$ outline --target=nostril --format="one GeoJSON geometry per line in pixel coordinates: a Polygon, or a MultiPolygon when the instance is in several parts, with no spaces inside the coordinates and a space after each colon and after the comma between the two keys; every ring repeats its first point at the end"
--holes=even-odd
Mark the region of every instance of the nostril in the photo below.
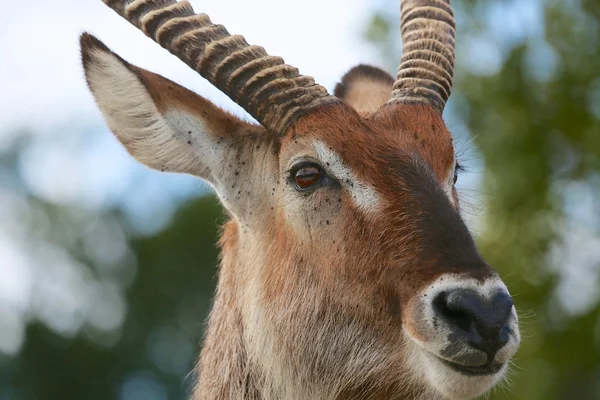
{"type": "Polygon", "coordinates": [[[498,292],[492,299],[490,303],[490,308],[497,314],[496,319],[504,324],[510,317],[512,310],[514,304],[512,299],[508,293],[504,292],[498,292]]]}
{"type": "Polygon", "coordinates": [[[447,309],[446,315],[448,319],[454,322],[458,327],[466,332],[470,332],[473,328],[472,320],[470,316],[466,313],[462,311],[455,311],[447,309]]]}
{"type": "Polygon", "coordinates": [[[473,328],[472,323],[472,319],[466,311],[452,307],[448,303],[448,293],[443,292],[438,295],[434,301],[434,308],[438,315],[439,315],[448,322],[466,332],[470,332],[473,328]]]}
{"type": "Polygon", "coordinates": [[[490,358],[509,341],[510,330],[507,325],[511,315],[513,305],[511,297],[505,292],[496,293],[491,299],[487,299],[472,290],[457,289],[449,292],[441,292],[433,301],[434,312],[445,321],[454,334],[472,346],[486,352],[490,358]]]}

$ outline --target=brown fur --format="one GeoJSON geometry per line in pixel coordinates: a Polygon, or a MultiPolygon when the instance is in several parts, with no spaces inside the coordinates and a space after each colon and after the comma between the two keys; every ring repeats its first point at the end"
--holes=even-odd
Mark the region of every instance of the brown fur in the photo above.
{"type": "MultiPolygon", "coordinates": [[[[327,96],[305,76],[294,83],[286,81],[285,92],[276,83],[251,96],[260,79],[250,85],[251,111],[267,120],[267,129],[242,121],[190,91],[162,77],[127,63],[95,38],[82,35],[82,57],[88,83],[112,130],[134,157],[152,168],[193,174],[209,181],[231,216],[220,239],[222,256],[216,293],[197,370],[198,382],[193,395],[194,400],[261,400],[440,399],[442,395],[418,365],[423,357],[416,342],[427,343],[428,333],[416,305],[434,301],[423,299],[427,289],[446,276],[481,283],[496,275],[480,256],[458,210],[458,199],[452,183],[455,155],[451,136],[439,112],[449,93],[435,93],[433,100],[418,96],[426,86],[414,86],[412,78],[403,80],[394,102],[389,102],[394,79],[381,70],[363,65],[349,71],[335,90],[337,98],[327,96]],[[329,176],[317,190],[298,191],[289,170],[298,159],[316,161],[324,145],[338,159],[346,179],[329,176]],[[284,108],[278,109],[277,96],[283,96],[284,108]]],[[[419,5],[418,15],[446,13],[410,0],[405,0],[404,7],[419,5]]],[[[222,84],[240,68],[232,68],[210,76],[222,84]]],[[[221,47],[206,57],[230,54],[233,48],[221,47]]],[[[113,0],[109,4],[123,14],[125,2],[113,0]]],[[[194,15],[185,30],[207,19],[194,15]]],[[[182,3],[174,7],[190,13],[188,5],[182,3]]],[[[325,175],[332,174],[328,165],[321,165],[325,175]]],[[[239,62],[248,62],[241,53],[239,62]]],[[[169,34],[161,36],[169,44],[169,34]]]]}
{"type": "Polygon", "coordinates": [[[369,219],[353,207],[346,193],[325,189],[312,195],[311,203],[317,208],[306,210],[311,230],[291,230],[283,208],[274,197],[273,208],[251,234],[260,237],[261,265],[249,261],[256,250],[239,244],[240,227],[233,221],[228,224],[222,239],[223,260],[216,302],[210,319],[207,339],[199,365],[200,379],[196,399],[236,397],[216,394],[213,384],[220,381],[220,393],[232,390],[232,385],[238,385],[238,390],[265,393],[264,386],[274,365],[290,374],[289,378],[306,387],[312,385],[325,387],[339,380],[338,399],[362,398],[409,399],[427,389],[403,382],[403,339],[396,334],[412,320],[402,312],[413,295],[444,272],[466,273],[481,280],[493,273],[479,256],[468,232],[456,210],[439,188],[438,177],[445,176],[453,161],[451,137],[438,114],[427,106],[396,105],[386,107],[369,120],[363,120],[352,110],[344,106],[328,107],[299,122],[281,141],[280,163],[301,150],[314,138],[322,139],[338,151],[360,178],[371,183],[384,198],[386,210],[369,219]],[[267,314],[261,330],[269,331],[274,341],[260,348],[248,349],[254,339],[244,338],[244,317],[249,311],[248,296],[259,296],[267,314]],[[363,368],[348,370],[355,355],[349,350],[373,342],[373,353],[383,354],[375,366],[363,360],[363,368]],[[293,365],[280,365],[268,355],[274,352],[293,365]],[[239,371],[228,380],[223,377],[223,370],[239,371]],[[435,215],[431,220],[417,218],[424,211],[435,215]],[[254,352],[258,362],[253,365],[247,354],[248,350],[254,352]]]}

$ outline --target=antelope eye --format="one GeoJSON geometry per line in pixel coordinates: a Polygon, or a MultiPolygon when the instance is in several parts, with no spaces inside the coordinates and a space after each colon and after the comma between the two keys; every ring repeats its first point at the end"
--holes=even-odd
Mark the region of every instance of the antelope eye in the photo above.
{"type": "Polygon", "coordinates": [[[310,188],[319,183],[322,179],[324,175],[323,171],[317,166],[312,164],[305,164],[295,168],[292,171],[292,177],[295,185],[297,189],[302,190],[306,190],[310,188]]]}
{"type": "Polygon", "coordinates": [[[458,179],[459,174],[464,171],[464,167],[460,164],[457,162],[455,166],[454,172],[453,183],[454,184],[456,184],[458,179]]]}

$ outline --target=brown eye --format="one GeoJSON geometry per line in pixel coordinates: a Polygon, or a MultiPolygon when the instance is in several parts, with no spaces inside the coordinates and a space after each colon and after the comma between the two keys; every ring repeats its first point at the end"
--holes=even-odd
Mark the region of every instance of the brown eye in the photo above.
{"type": "Polygon", "coordinates": [[[453,180],[453,184],[456,184],[458,179],[458,173],[455,169],[453,180]]]}
{"type": "Polygon", "coordinates": [[[320,168],[316,166],[312,165],[306,165],[302,166],[295,171],[293,176],[294,178],[295,184],[298,189],[305,190],[320,182],[323,174],[320,168]]]}

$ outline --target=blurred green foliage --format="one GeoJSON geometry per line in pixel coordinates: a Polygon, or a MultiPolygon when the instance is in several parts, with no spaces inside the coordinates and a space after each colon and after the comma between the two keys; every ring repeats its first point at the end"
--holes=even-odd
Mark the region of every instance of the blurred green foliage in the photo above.
{"type": "Polygon", "coordinates": [[[127,317],[116,339],[107,343],[93,332],[84,332],[77,337],[62,337],[38,322],[28,326],[25,345],[16,359],[0,359],[0,399],[147,399],[185,399],[194,381],[190,371],[197,356],[205,319],[208,314],[215,280],[218,253],[216,247],[217,229],[224,221],[220,205],[214,197],[203,197],[182,206],[167,229],[150,238],[132,238],[130,242],[140,267],[133,283],[127,291],[127,317]],[[129,391],[130,395],[125,395],[128,380],[134,385],[129,391]],[[144,393],[153,390],[153,395],[145,398],[144,393]]]}
{"type": "MultiPolygon", "coordinates": [[[[600,309],[596,297],[582,309],[570,309],[556,290],[564,273],[561,269],[582,267],[555,253],[568,253],[574,231],[583,230],[588,237],[599,238],[600,227],[600,2],[550,0],[543,2],[454,0],[458,23],[457,42],[457,64],[454,94],[447,119],[461,122],[472,136],[472,143],[483,164],[481,195],[486,206],[479,217],[484,221],[479,230],[478,241],[485,258],[505,279],[521,313],[523,341],[508,385],[495,391],[491,398],[512,399],[600,399],[600,309]],[[525,33],[516,38],[510,25],[528,20],[501,14],[505,10],[522,8],[525,4],[535,4],[538,20],[530,26],[516,27],[525,33]],[[476,44],[491,45],[500,53],[501,63],[493,73],[474,64],[478,51],[487,52],[476,44]],[[583,211],[583,222],[572,215],[582,207],[576,188],[583,188],[593,199],[593,206],[583,211]]],[[[392,65],[400,58],[396,43],[397,19],[386,11],[397,3],[388,0],[367,31],[365,37],[380,46],[392,65]]],[[[600,269],[598,254],[600,248],[585,248],[596,241],[574,243],[573,252],[595,251],[595,261],[589,268],[600,269]]],[[[592,287],[591,296],[597,295],[600,282],[596,273],[594,281],[587,283],[592,287]]]]}
{"type": "MultiPolygon", "coordinates": [[[[541,12],[537,27],[522,27],[526,34],[502,35],[502,10],[521,7],[520,0],[454,0],[459,28],[457,35],[457,65],[454,95],[446,115],[459,138],[472,137],[471,145],[482,166],[481,198],[486,207],[478,213],[477,238],[484,255],[506,280],[522,316],[523,342],[508,385],[494,391],[492,399],[600,399],[600,310],[597,293],[591,290],[588,301],[577,307],[569,304],[570,291],[560,291],[566,268],[582,268],[568,257],[590,250],[587,246],[600,236],[600,31],[600,4],[597,0],[532,2],[541,12]],[[479,50],[478,43],[497,43],[496,56],[487,59],[488,65],[474,65],[472,56],[479,50]],[[578,215],[581,192],[592,198],[591,206],[578,215]]],[[[127,316],[121,329],[108,336],[86,328],[74,337],[61,336],[38,321],[28,325],[24,346],[16,357],[0,357],[0,399],[184,399],[193,382],[192,371],[215,282],[218,228],[225,219],[213,196],[192,200],[180,207],[170,225],[152,237],[127,237],[138,267],[134,280],[127,290],[127,316]]],[[[388,11],[397,9],[397,0],[383,0],[364,36],[381,48],[392,70],[400,57],[397,14],[388,11]]],[[[66,211],[28,193],[27,201],[35,204],[52,222],[55,230],[65,229],[57,216],[66,211]]],[[[0,168],[6,181],[8,172],[16,170],[18,147],[11,153],[0,154],[0,168]]],[[[117,208],[99,211],[95,218],[113,218],[128,226],[117,208]]],[[[94,271],[94,263],[75,245],[68,250],[94,271]]],[[[599,288],[598,274],[590,274],[595,280],[586,287],[599,288]]],[[[600,269],[597,259],[589,268],[600,269]]]]}

